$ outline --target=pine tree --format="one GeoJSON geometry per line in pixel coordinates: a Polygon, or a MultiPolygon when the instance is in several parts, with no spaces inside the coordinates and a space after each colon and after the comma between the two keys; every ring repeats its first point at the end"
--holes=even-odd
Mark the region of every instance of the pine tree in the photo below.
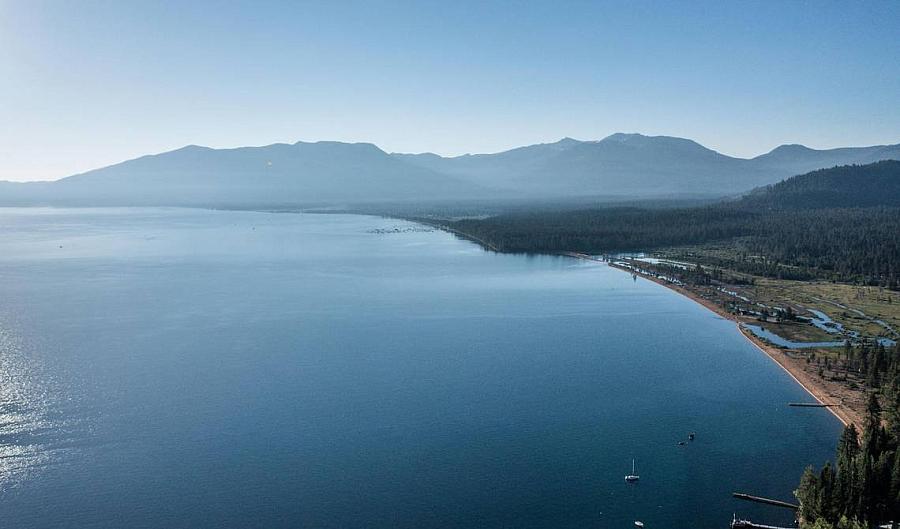
{"type": "Polygon", "coordinates": [[[877,459],[880,455],[882,444],[882,435],[884,431],[881,425],[881,407],[876,394],[873,392],[869,394],[866,410],[866,416],[864,424],[862,450],[864,456],[873,459],[877,459]]]}
{"type": "Polygon", "coordinates": [[[893,450],[885,450],[881,454],[873,466],[872,481],[873,479],[873,496],[870,516],[872,520],[880,524],[887,519],[893,505],[893,499],[890,493],[890,489],[892,465],[894,454],[893,450]]]}
{"type": "Polygon", "coordinates": [[[794,494],[800,504],[800,517],[809,523],[815,522],[820,516],[818,509],[820,493],[819,488],[819,480],[812,466],[808,466],[805,470],[801,478],[800,483],[794,494]]]}
{"type": "Polygon", "coordinates": [[[835,505],[839,514],[850,514],[848,507],[856,504],[858,500],[856,476],[856,460],[859,450],[858,432],[855,425],[851,424],[844,429],[837,447],[837,467],[835,489],[835,505]]]}
{"type": "Polygon", "coordinates": [[[853,514],[861,520],[865,522],[870,520],[873,508],[875,497],[873,474],[873,464],[872,459],[863,451],[858,459],[859,472],[858,499],[853,514]]]}
{"type": "Polygon", "coordinates": [[[890,486],[890,493],[889,497],[892,505],[890,511],[891,516],[894,521],[900,522],[900,452],[895,451],[893,468],[891,473],[890,486]]]}
{"type": "Polygon", "coordinates": [[[889,375],[889,382],[886,386],[885,391],[885,407],[884,411],[888,434],[892,441],[895,445],[900,444],[900,366],[895,358],[893,359],[892,366],[889,375]]]}
{"type": "Polygon", "coordinates": [[[819,479],[818,511],[820,516],[831,522],[837,520],[838,517],[835,511],[835,506],[833,501],[835,473],[829,461],[823,467],[820,473],[819,479]]]}
{"type": "Polygon", "coordinates": [[[856,518],[849,519],[845,516],[838,521],[836,528],[841,529],[866,529],[864,525],[860,523],[856,518]]]}
{"type": "Polygon", "coordinates": [[[874,392],[869,395],[861,450],[858,460],[859,484],[859,496],[856,509],[856,513],[859,519],[865,522],[873,521],[879,513],[878,501],[883,487],[879,480],[879,471],[878,464],[882,453],[884,430],[881,425],[881,408],[877,397],[874,392]]]}

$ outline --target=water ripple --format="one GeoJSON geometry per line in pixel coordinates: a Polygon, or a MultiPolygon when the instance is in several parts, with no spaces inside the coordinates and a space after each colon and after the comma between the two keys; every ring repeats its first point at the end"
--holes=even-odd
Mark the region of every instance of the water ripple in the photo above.
{"type": "Polygon", "coordinates": [[[34,356],[27,354],[27,348],[8,318],[0,317],[0,493],[34,477],[37,472],[60,460],[61,456],[72,449],[78,427],[78,420],[67,419],[57,405],[61,396],[59,391],[54,391],[52,381],[41,376],[41,367],[34,356]]]}

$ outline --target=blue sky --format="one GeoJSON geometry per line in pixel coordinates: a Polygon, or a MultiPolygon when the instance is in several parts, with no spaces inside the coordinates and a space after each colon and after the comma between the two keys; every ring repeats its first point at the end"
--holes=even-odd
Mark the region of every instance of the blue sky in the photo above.
{"type": "Polygon", "coordinates": [[[53,179],[138,156],[194,144],[223,147],[326,139],[373,142],[388,151],[440,153],[493,152],[525,144],[554,141],[564,136],[595,140],[617,131],[684,136],[727,154],[752,157],[783,143],[802,143],[816,148],[900,142],[900,2],[378,2],[173,2],[155,1],[59,2],[0,0],[0,180],[53,179]]]}

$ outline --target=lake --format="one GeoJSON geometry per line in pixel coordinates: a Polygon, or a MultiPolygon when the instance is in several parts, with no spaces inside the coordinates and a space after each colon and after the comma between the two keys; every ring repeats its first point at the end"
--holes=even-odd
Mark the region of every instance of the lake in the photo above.
{"type": "Polygon", "coordinates": [[[665,288],[598,263],[565,258],[494,254],[446,233],[377,217],[172,209],[5,209],[0,210],[0,519],[4,528],[197,528],[630,527],[639,519],[649,528],[726,527],[734,513],[776,525],[790,522],[792,513],[731,499],[732,490],[789,500],[804,467],[830,458],[842,425],[826,410],[787,407],[789,401],[812,400],[785,372],[742,337],[735,325],[665,288]],[[634,457],[641,482],[625,484],[634,457]]]}

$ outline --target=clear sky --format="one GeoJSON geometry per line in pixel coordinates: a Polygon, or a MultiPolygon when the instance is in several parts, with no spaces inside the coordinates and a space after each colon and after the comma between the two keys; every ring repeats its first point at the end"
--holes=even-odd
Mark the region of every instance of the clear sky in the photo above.
{"type": "Polygon", "coordinates": [[[883,2],[668,2],[384,2],[217,2],[0,0],[0,180],[54,179],[137,156],[195,144],[223,147],[326,139],[373,142],[388,151],[440,153],[490,152],[562,138],[598,139],[617,131],[683,136],[730,155],[754,156],[783,143],[802,143],[815,148],[900,142],[900,1],[883,2]]]}

